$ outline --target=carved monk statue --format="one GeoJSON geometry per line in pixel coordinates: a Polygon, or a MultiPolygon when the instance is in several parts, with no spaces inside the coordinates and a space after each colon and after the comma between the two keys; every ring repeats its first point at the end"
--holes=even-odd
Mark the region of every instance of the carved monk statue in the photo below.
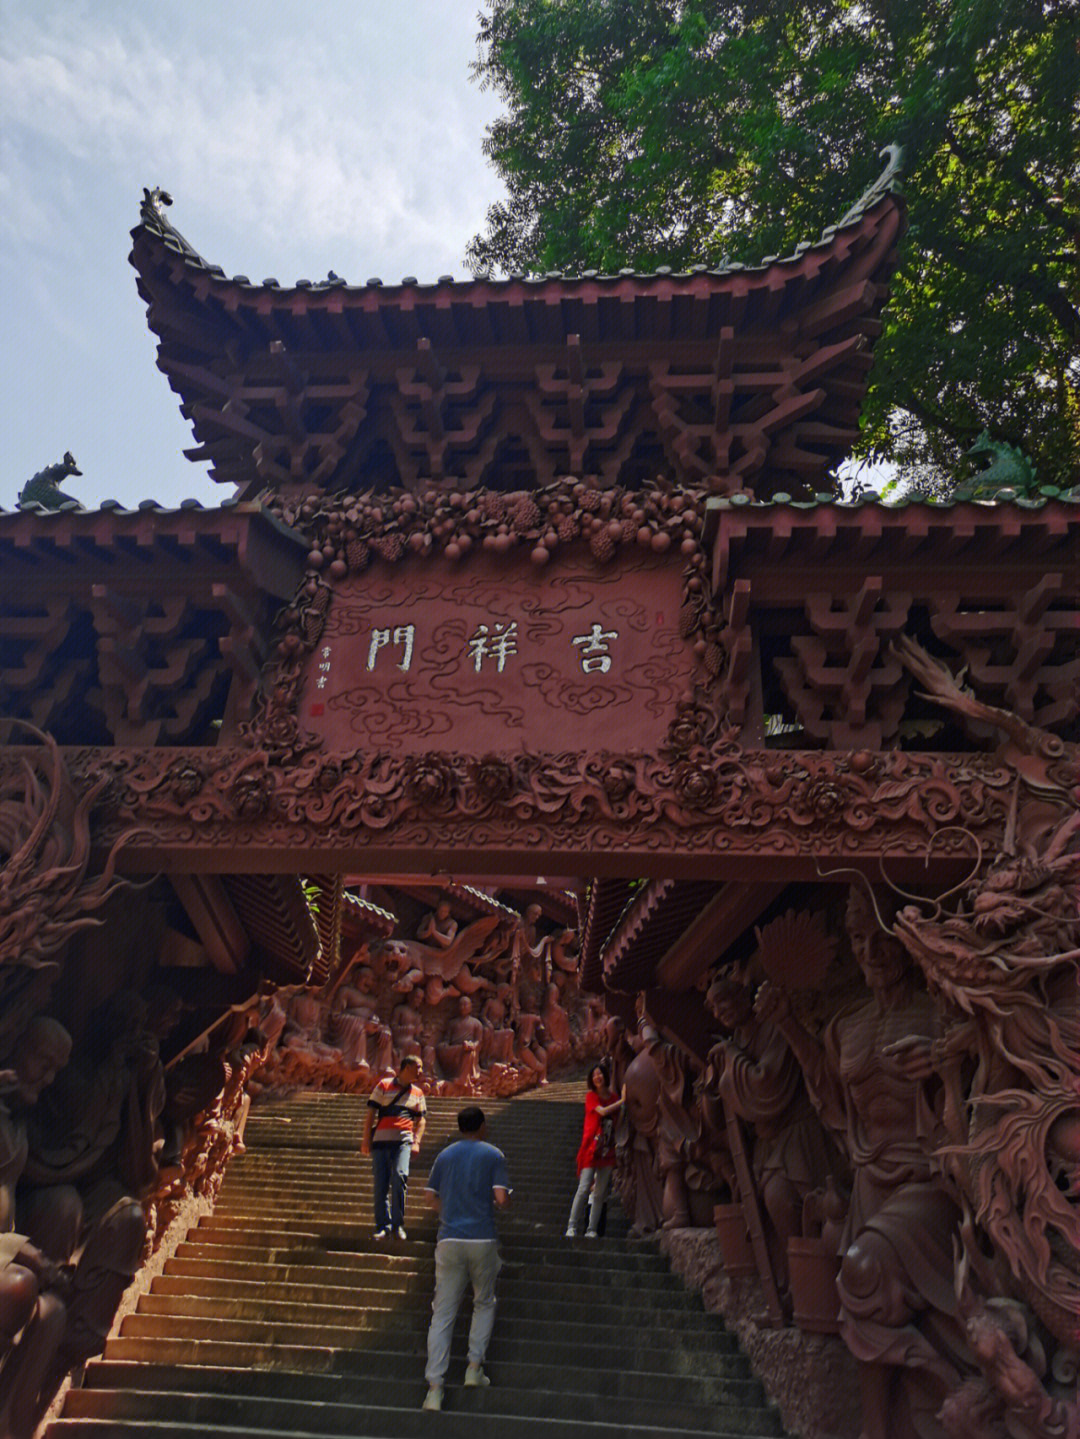
{"type": "Polygon", "coordinates": [[[407,993],[402,1002],[395,1008],[391,1017],[391,1030],[397,1065],[406,1054],[420,1054],[425,1071],[432,1075],[435,1071],[435,1056],[427,1019],[423,1011],[424,999],[423,991],[417,987],[407,993]]]}
{"type": "Polygon", "coordinates": [[[282,1048],[290,1050],[310,1066],[340,1063],[341,1051],[326,1040],[323,1031],[325,1012],[323,1003],[316,994],[309,990],[301,990],[290,999],[288,1010],[288,1018],[280,1043],[282,1048]]]}
{"type": "Polygon", "coordinates": [[[535,903],[530,903],[526,908],[523,915],[521,927],[522,937],[529,950],[535,955],[540,953],[544,943],[539,934],[539,923],[543,914],[542,905],[535,903]]]}
{"type": "Polygon", "coordinates": [[[375,976],[370,966],[363,965],[355,969],[347,981],[337,991],[332,1022],[333,1037],[340,1047],[345,1063],[353,1068],[372,1068],[378,1074],[393,1066],[390,1028],[382,1023],[377,1012],[375,976]]]}
{"type": "Polygon", "coordinates": [[[452,916],[450,903],[446,900],[440,900],[437,905],[435,911],[427,913],[421,920],[416,931],[416,936],[419,941],[447,950],[454,943],[458,930],[458,923],[452,916]]]}
{"type": "Polygon", "coordinates": [[[568,1014],[560,1002],[560,990],[555,982],[548,985],[545,1003],[542,1013],[549,1069],[566,1063],[571,1056],[573,1038],[568,1014]]]}
{"type": "Polygon", "coordinates": [[[50,1017],[38,1016],[30,1020],[12,1054],[12,1069],[0,1074],[13,1087],[0,1101],[0,1364],[0,1433],[18,1439],[31,1434],[62,1375],[55,1361],[66,1328],[65,1282],[56,1264],[16,1229],[16,1188],[27,1159],[26,1116],[69,1059],[72,1041],[66,1030],[50,1017]]]}
{"type": "Polygon", "coordinates": [[[481,1012],[481,1021],[484,1027],[484,1034],[481,1045],[481,1061],[486,1064],[495,1063],[512,1064],[515,1034],[512,1025],[512,990],[509,983],[498,983],[495,993],[486,999],[481,1012]]]}
{"type": "Polygon", "coordinates": [[[787,1290],[787,1240],[802,1236],[802,1210],[805,1197],[823,1185],[832,1165],[827,1138],[807,1095],[800,1066],[779,1029],[753,1015],[753,991],[738,979],[723,976],[712,982],[705,1003],[727,1035],[709,1051],[705,1081],[718,1091],[727,1112],[745,1120],[752,1130],[751,1170],[771,1225],[770,1252],[775,1277],[781,1290],[787,1290]]]}
{"type": "Polygon", "coordinates": [[[539,1015],[531,1013],[520,1013],[515,1022],[514,1060],[519,1068],[531,1072],[542,1086],[547,1084],[547,1054],[541,1040],[542,1026],[539,1015]]]}
{"type": "Polygon", "coordinates": [[[472,1013],[472,1001],[466,994],[458,999],[458,1015],[449,1028],[446,1042],[436,1045],[436,1055],[445,1079],[456,1087],[472,1089],[478,1085],[480,1077],[479,1052],[484,1033],[483,1023],[472,1013]]]}
{"type": "Polygon", "coordinates": [[[524,1011],[538,1013],[543,1005],[548,977],[547,940],[538,936],[538,923],[542,915],[541,905],[531,903],[526,909],[519,928],[517,949],[519,953],[519,990],[521,1006],[524,1011]]]}
{"type": "Polygon", "coordinates": [[[869,993],[860,1006],[835,1018],[818,1041],[793,1016],[786,993],[769,981],[758,994],[757,1017],[778,1026],[801,1064],[813,1102],[845,1150],[854,1175],[851,1202],[840,1245],[842,1264],[838,1285],[843,1339],[860,1363],[864,1439],[917,1439],[940,1432],[931,1417],[960,1379],[957,1362],[964,1349],[953,1285],[953,1242],[958,1216],[931,1160],[936,1124],[929,1085],[931,1044],[938,1034],[937,1016],[898,943],[877,924],[872,907],[860,889],[853,889],[848,908],[848,933],[869,993]]]}

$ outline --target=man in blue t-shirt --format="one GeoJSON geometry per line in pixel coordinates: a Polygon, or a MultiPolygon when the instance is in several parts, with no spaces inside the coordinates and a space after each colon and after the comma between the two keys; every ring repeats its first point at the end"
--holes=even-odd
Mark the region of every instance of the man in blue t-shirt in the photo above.
{"type": "Polygon", "coordinates": [[[481,1368],[493,1328],[495,1304],[494,1287],[500,1265],[493,1210],[507,1206],[511,1191],[503,1152],[486,1142],[486,1121],[482,1109],[472,1105],[458,1112],[460,1139],[439,1153],[430,1171],[426,1192],[427,1204],[441,1216],[435,1254],[435,1290],[428,1339],[428,1358],[425,1372],[429,1388],[422,1407],[426,1410],[441,1409],[453,1327],[467,1284],[472,1282],[473,1312],[470,1328],[465,1386],[487,1386],[490,1381],[481,1368]]]}

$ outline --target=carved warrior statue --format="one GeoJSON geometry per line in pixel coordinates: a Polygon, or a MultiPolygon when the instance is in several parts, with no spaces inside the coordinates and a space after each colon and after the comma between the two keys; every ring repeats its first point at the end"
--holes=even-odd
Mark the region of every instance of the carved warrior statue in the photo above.
{"type": "Polygon", "coordinates": [[[687,1147],[699,1137],[700,1123],[684,1106],[688,1075],[686,1058],[668,1041],[664,1040],[649,1015],[642,994],[637,1001],[638,1031],[631,1044],[637,1053],[624,1072],[626,1126],[623,1130],[623,1161],[617,1179],[632,1220],[632,1231],[641,1234],[660,1228],[672,1229],[685,1227],[691,1222],[686,1179],[687,1147]]]}
{"type": "Polygon", "coordinates": [[[708,1054],[705,1079],[708,1087],[718,1093],[726,1113],[746,1123],[750,1134],[750,1162],[753,1179],[768,1219],[769,1252],[775,1281],[783,1294],[788,1289],[787,1241],[803,1236],[803,1210],[808,1197],[822,1186],[837,1163],[807,1095],[800,1066],[780,1030],[753,1014],[754,991],[737,976],[720,976],[710,985],[705,1002],[725,1034],[708,1054]]]}
{"type": "Polygon", "coordinates": [[[963,1339],[952,1281],[954,1240],[958,1233],[960,1213],[931,1157],[938,1132],[928,1057],[942,1026],[928,994],[919,985],[901,946],[877,926],[872,907],[859,889],[853,889],[848,909],[848,934],[868,992],[861,1005],[831,1021],[819,1040],[797,1021],[784,991],[768,980],[757,998],[757,1014],[778,1027],[802,1066],[812,1100],[847,1156],[852,1172],[852,1195],[840,1245],[842,1262],[838,1285],[843,1339],[860,1363],[864,1439],[903,1439],[919,1435],[961,1377],[963,1339]]]}

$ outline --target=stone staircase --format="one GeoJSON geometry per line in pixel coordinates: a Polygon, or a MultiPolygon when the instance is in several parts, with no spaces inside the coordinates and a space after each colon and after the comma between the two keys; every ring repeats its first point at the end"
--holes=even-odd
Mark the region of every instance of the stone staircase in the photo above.
{"type": "Polygon", "coordinates": [[[460,1100],[431,1100],[423,1152],[413,1160],[407,1211],[408,1239],[373,1242],[370,1165],[357,1154],[364,1102],[360,1097],[304,1093],[254,1109],[246,1133],[248,1152],[231,1163],[214,1213],[195,1226],[129,1316],[46,1432],[46,1439],[75,1435],[188,1439],[212,1436],[365,1436],[369,1439],[503,1439],[509,1427],[522,1439],[649,1439],[695,1435],[747,1439],[784,1434],[730,1334],[672,1274],[651,1247],[625,1243],[625,1221],[613,1205],[607,1236],[598,1241],[564,1239],[582,1111],[583,1082],[576,1079],[506,1101],[486,1101],[490,1137],[507,1155],[514,1192],[512,1206],[499,1220],[505,1267],[499,1278],[496,1326],[486,1365],[492,1384],[488,1390],[462,1388],[469,1300],[461,1308],[443,1412],[423,1413],[425,1341],[433,1286],[435,1219],[423,1206],[423,1185],[436,1152],[455,1134],[460,1100]]]}

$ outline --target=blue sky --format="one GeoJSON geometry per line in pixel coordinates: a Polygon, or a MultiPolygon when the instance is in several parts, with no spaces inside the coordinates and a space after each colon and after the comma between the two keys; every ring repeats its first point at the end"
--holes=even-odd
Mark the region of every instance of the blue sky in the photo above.
{"type": "Polygon", "coordinates": [[[497,99],[468,80],[477,30],[475,0],[323,0],[156,1],[151,5],[120,0],[0,0],[0,259],[4,317],[0,397],[4,460],[0,473],[0,506],[10,508],[29,475],[71,449],[85,474],[67,485],[88,507],[110,497],[129,505],[150,497],[172,505],[189,496],[214,504],[229,492],[181,455],[194,440],[161,373],[127,256],[144,186],[161,186],[174,196],[170,219],[210,261],[254,279],[320,278],[331,268],[348,279],[465,276],[464,248],[502,189],[481,151],[485,128],[499,111],[497,99]]]}

